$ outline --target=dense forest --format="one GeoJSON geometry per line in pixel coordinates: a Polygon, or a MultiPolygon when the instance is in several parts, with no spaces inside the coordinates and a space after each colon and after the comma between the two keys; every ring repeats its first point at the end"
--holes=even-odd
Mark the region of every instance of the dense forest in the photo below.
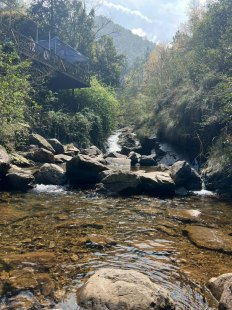
{"type": "Polygon", "coordinates": [[[156,133],[160,138],[170,142],[187,151],[203,164],[208,160],[208,171],[214,172],[214,176],[218,181],[217,186],[230,188],[232,173],[231,159],[232,139],[231,107],[232,97],[232,79],[231,75],[232,55],[231,43],[232,31],[232,2],[228,0],[209,1],[208,7],[192,6],[189,15],[189,21],[176,34],[171,43],[167,45],[161,44],[157,46],[147,61],[134,70],[126,79],[126,86],[123,91],[121,99],[126,121],[136,126],[138,133],[142,136],[156,133]]]}

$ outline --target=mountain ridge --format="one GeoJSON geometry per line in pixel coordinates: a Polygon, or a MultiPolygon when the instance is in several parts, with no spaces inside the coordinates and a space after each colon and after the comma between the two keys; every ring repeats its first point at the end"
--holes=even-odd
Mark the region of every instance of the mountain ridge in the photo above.
{"type": "Polygon", "coordinates": [[[120,25],[115,23],[104,16],[100,15],[95,17],[95,27],[98,38],[109,35],[113,40],[115,46],[117,50],[120,54],[124,54],[127,58],[129,67],[133,65],[137,58],[144,59],[148,56],[155,47],[155,43],[154,43],[135,34],[133,34],[131,30],[127,29],[120,25]]]}

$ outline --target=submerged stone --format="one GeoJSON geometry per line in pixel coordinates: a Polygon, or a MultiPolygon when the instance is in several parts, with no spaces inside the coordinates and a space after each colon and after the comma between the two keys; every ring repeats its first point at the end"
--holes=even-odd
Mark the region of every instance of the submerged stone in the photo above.
{"type": "Polygon", "coordinates": [[[201,215],[203,214],[198,210],[197,210],[179,209],[173,209],[168,211],[168,216],[174,219],[178,220],[182,222],[189,223],[193,223],[202,222],[201,215]]]}
{"type": "Polygon", "coordinates": [[[77,300],[79,305],[84,309],[101,310],[105,309],[112,310],[139,310],[143,309],[150,310],[154,309],[161,310],[171,310],[175,309],[174,303],[168,292],[160,286],[152,282],[146,275],[134,270],[126,270],[106,268],[98,271],[92,276],[88,280],[77,292],[77,300]]]}
{"type": "Polygon", "coordinates": [[[25,218],[27,214],[23,211],[17,209],[11,206],[0,206],[0,215],[1,213],[0,221],[0,225],[6,225],[12,222],[14,222],[21,219],[25,218]]]}
{"type": "Polygon", "coordinates": [[[190,240],[192,242],[197,246],[201,248],[218,251],[230,254],[232,254],[232,236],[228,235],[227,234],[223,232],[218,230],[200,226],[187,226],[185,229],[190,240]]]}
{"type": "Polygon", "coordinates": [[[0,257],[0,262],[8,268],[12,269],[16,267],[22,266],[24,267],[28,266],[29,267],[33,266],[33,268],[40,269],[46,269],[51,267],[55,264],[56,258],[54,253],[50,252],[41,252],[37,251],[39,252],[30,252],[22,254],[14,254],[3,256],[0,257]]]}

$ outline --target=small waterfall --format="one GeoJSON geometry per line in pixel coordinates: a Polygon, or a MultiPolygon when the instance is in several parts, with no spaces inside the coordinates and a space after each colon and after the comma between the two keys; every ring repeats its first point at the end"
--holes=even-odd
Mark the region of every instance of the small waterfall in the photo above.
{"type": "Polygon", "coordinates": [[[206,189],[206,186],[204,180],[202,180],[202,189],[199,191],[195,191],[193,192],[195,195],[209,197],[217,197],[217,194],[213,192],[206,189]]]}
{"type": "Polygon", "coordinates": [[[108,152],[119,152],[121,151],[121,147],[118,142],[119,142],[119,137],[121,133],[121,130],[119,130],[117,131],[110,136],[107,141],[107,145],[106,147],[108,152]]]}

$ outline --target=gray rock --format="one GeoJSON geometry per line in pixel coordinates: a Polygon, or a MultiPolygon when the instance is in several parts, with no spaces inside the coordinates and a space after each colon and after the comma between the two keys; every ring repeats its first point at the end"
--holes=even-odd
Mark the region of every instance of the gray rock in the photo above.
{"type": "Polygon", "coordinates": [[[226,168],[222,166],[220,160],[218,162],[210,161],[208,163],[208,168],[204,169],[202,173],[205,185],[208,190],[218,192],[219,194],[230,198],[232,195],[232,179],[231,175],[230,175],[227,170],[227,166],[226,168]]]}
{"type": "Polygon", "coordinates": [[[67,175],[69,180],[71,184],[76,185],[88,185],[96,183],[98,179],[98,174],[103,171],[108,169],[107,167],[95,159],[88,156],[82,155],[77,155],[77,156],[73,158],[69,161],[66,164],[67,175]]]}
{"type": "Polygon", "coordinates": [[[168,172],[159,172],[157,171],[155,172],[146,173],[142,172],[137,172],[138,177],[139,175],[141,185],[140,185],[143,192],[153,195],[162,195],[169,196],[174,194],[175,188],[175,184],[168,172]]]}
{"type": "Polygon", "coordinates": [[[64,154],[65,150],[64,146],[61,143],[58,139],[52,138],[54,139],[49,139],[47,140],[51,145],[55,151],[56,154],[64,154]]]}
{"type": "Polygon", "coordinates": [[[133,151],[133,152],[140,153],[141,149],[141,148],[140,146],[132,147],[123,146],[120,152],[120,153],[124,155],[129,156],[129,153],[133,151]]]}
{"type": "Polygon", "coordinates": [[[8,172],[6,176],[6,179],[7,185],[10,189],[14,190],[18,190],[23,191],[31,189],[33,186],[34,181],[34,177],[31,171],[25,170],[16,166],[12,166],[8,172]]]}
{"type": "Polygon", "coordinates": [[[72,156],[70,156],[63,154],[59,154],[54,156],[55,160],[55,163],[58,164],[65,163],[71,160],[72,158],[72,156]]]}
{"type": "Polygon", "coordinates": [[[10,155],[12,164],[17,165],[17,166],[25,168],[26,167],[31,167],[33,164],[26,158],[24,156],[17,153],[11,153],[10,155]]]}
{"type": "Polygon", "coordinates": [[[131,165],[133,166],[140,163],[141,156],[140,154],[133,151],[129,153],[128,157],[131,161],[131,165]]]}
{"type": "Polygon", "coordinates": [[[140,144],[141,142],[142,151],[141,151],[143,155],[148,155],[152,153],[150,152],[156,148],[158,144],[158,140],[156,136],[152,136],[150,137],[145,137],[141,139],[140,144]]]}
{"type": "Polygon", "coordinates": [[[140,159],[140,165],[143,166],[155,166],[157,164],[156,160],[155,160],[153,155],[145,156],[147,155],[142,155],[140,159]]]}
{"type": "Polygon", "coordinates": [[[106,154],[105,153],[104,158],[122,158],[126,159],[128,157],[125,155],[121,154],[117,152],[111,152],[106,154]]]}
{"type": "Polygon", "coordinates": [[[10,166],[10,161],[11,163],[10,157],[6,151],[6,149],[2,146],[0,144],[0,173],[5,173],[9,170],[10,166]]]}
{"type": "Polygon", "coordinates": [[[32,160],[36,162],[43,163],[54,163],[55,161],[55,159],[53,153],[49,151],[48,150],[43,148],[38,148],[40,149],[35,149],[35,150],[27,154],[27,157],[32,160]]]}
{"type": "Polygon", "coordinates": [[[202,186],[202,181],[200,175],[192,168],[190,166],[186,161],[179,161],[172,165],[171,170],[171,176],[173,179],[177,187],[184,187],[188,190],[192,190],[194,191],[201,190],[202,186]]]}
{"type": "Polygon", "coordinates": [[[40,135],[36,134],[31,134],[29,137],[29,139],[30,143],[39,147],[47,150],[53,153],[55,153],[55,151],[53,147],[51,145],[45,138],[40,135]]]}
{"type": "Polygon", "coordinates": [[[77,292],[77,302],[83,309],[102,310],[144,310],[142,309],[150,310],[154,309],[159,310],[174,310],[175,306],[173,301],[168,292],[160,286],[154,283],[145,275],[137,271],[105,268],[98,271],[92,276],[89,279],[77,292]]]}
{"type": "Polygon", "coordinates": [[[62,185],[66,183],[67,179],[65,171],[60,167],[54,164],[51,164],[45,163],[35,175],[35,179],[37,184],[56,185],[62,185]]]}
{"type": "Polygon", "coordinates": [[[138,192],[139,184],[140,186],[140,181],[139,176],[134,173],[130,172],[119,171],[109,170],[110,171],[105,171],[99,175],[100,180],[103,185],[105,190],[111,193],[124,194],[133,194],[138,192]]]}
{"type": "Polygon", "coordinates": [[[69,145],[65,145],[65,153],[63,154],[74,157],[75,156],[79,154],[80,152],[80,150],[72,144],[67,144],[69,145]]]}
{"type": "MultiPolygon", "coordinates": [[[[218,277],[211,278],[208,283],[207,285],[213,295],[218,301],[221,299],[225,286],[228,282],[231,282],[232,284],[232,273],[226,273],[228,274],[224,274],[218,277]]],[[[232,301],[232,297],[231,295],[231,299],[232,301]]]]}
{"type": "Polygon", "coordinates": [[[95,157],[100,155],[104,155],[103,154],[100,149],[99,149],[95,146],[91,146],[91,147],[81,150],[81,154],[90,156],[91,157],[95,157]]]}
{"type": "Polygon", "coordinates": [[[130,171],[131,169],[131,160],[127,158],[121,158],[107,157],[105,160],[105,161],[107,165],[110,169],[115,170],[130,171]]]}
{"type": "Polygon", "coordinates": [[[219,304],[218,309],[221,310],[231,310],[232,308],[232,281],[231,279],[225,283],[224,288],[219,304]]]}

